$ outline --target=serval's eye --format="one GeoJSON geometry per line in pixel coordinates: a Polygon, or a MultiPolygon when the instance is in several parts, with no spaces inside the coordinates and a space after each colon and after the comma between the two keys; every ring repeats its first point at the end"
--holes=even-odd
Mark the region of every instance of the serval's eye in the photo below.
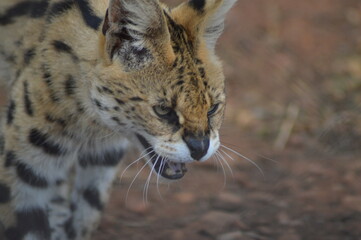
{"type": "Polygon", "coordinates": [[[174,111],[173,110],[173,109],[169,107],[167,107],[163,105],[157,105],[153,107],[154,112],[158,115],[158,116],[163,118],[167,116],[174,111]]]}
{"type": "Polygon", "coordinates": [[[218,110],[219,104],[216,104],[212,105],[207,114],[209,118],[211,116],[218,110]]]}

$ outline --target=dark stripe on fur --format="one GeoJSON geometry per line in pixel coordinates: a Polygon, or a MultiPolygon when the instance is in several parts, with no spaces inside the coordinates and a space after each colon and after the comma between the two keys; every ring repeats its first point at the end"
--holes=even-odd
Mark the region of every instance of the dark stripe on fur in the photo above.
{"type": "Polygon", "coordinates": [[[115,101],[120,105],[126,104],[125,103],[125,102],[118,98],[115,98],[115,101]]]}
{"type": "Polygon", "coordinates": [[[63,52],[71,54],[73,51],[71,47],[62,41],[58,40],[54,40],[52,43],[56,50],[60,52],[63,52]]]}
{"type": "Polygon", "coordinates": [[[48,122],[53,123],[55,123],[59,125],[64,128],[66,127],[66,121],[64,119],[58,118],[55,117],[47,113],[45,116],[45,118],[48,122]]]}
{"type": "MultiPolygon", "coordinates": [[[[111,119],[115,122],[120,126],[125,126],[125,123],[121,122],[121,120],[117,117],[112,117],[111,119]]],[[[116,108],[116,106],[114,110],[118,111],[116,109],[116,108]]]]}
{"type": "Polygon", "coordinates": [[[77,3],[80,11],[82,15],[83,19],[87,26],[95,30],[97,30],[99,27],[102,21],[102,19],[94,14],[93,11],[90,6],[89,2],[86,0],[76,0],[77,3]]]}
{"type": "Polygon", "coordinates": [[[33,18],[38,18],[42,17],[45,13],[48,6],[48,1],[46,0],[42,0],[44,1],[26,1],[18,3],[6,10],[6,12],[2,15],[0,15],[0,25],[5,25],[13,23],[15,18],[23,16],[29,16],[33,18]]]}
{"type": "Polygon", "coordinates": [[[76,87],[76,83],[72,75],[68,75],[67,80],[65,82],[65,91],[66,95],[68,95],[69,96],[74,94],[75,92],[76,87]]]}
{"type": "Polygon", "coordinates": [[[61,100],[60,99],[56,94],[56,91],[53,90],[53,86],[52,77],[51,73],[47,66],[44,64],[42,65],[43,77],[44,81],[48,87],[50,97],[52,101],[52,102],[57,103],[61,100]]]}
{"type": "Polygon", "coordinates": [[[109,108],[103,105],[99,100],[95,99],[93,99],[93,103],[97,106],[99,110],[104,111],[109,111],[109,108]]]}
{"type": "Polygon", "coordinates": [[[99,192],[96,188],[90,187],[86,189],[85,189],[83,193],[83,196],[86,201],[91,207],[96,209],[100,211],[103,209],[103,205],[102,205],[99,192]]]}
{"type": "Polygon", "coordinates": [[[7,124],[10,125],[12,124],[14,118],[15,110],[16,106],[14,101],[12,100],[11,100],[7,110],[7,124]]]}
{"type": "MultiPolygon", "coordinates": [[[[188,52],[192,55],[194,55],[194,47],[192,42],[186,37],[187,35],[185,28],[182,25],[178,24],[164,11],[164,15],[165,15],[167,20],[170,33],[172,42],[173,42],[172,47],[175,53],[181,53],[180,58],[176,60],[181,62],[179,63],[183,63],[183,53],[187,51],[188,52]]],[[[177,65],[179,64],[178,62],[177,65]]]]}
{"type": "Polygon", "coordinates": [[[66,1],[57,2],[51,5],[48,14],[47,19],[49,20],[54,17],[55,17],[64,13],[72,8],[75,2],[73,1],[75,0],[64,0],[66,1]]]}
{"type": "Polygon", "coordinates": [[[56,156],[60,156],[60,155],[64,154],[64,153],[59,145],[55,143],[50,140],[48,135],[39,131],[40,130],[35,129],[31,129],[30,133],[29,134],[29,141],[35,146],[41,148],[45,153],[56,156]]]}
{"type": "Polygon", "coordinates": [[[16,168],[18,177],[24,182],[34,187],[42,188],[46,188],[48,185],[48,183],[45,178],[42,177],[37,175],[31,168],[31,167],[23,163],[19,162],[16,163],[17,167],[16,168]]]}
{"type": "Polygon", "coordinates": [[[128,100],[135,101],[144,101],[142,98],[138,97],[133,97],[128,100]]]}
{"type": "Polygon", "coordinates": [[[3,155],[4,154],[5,142],[4,136],[3,136],[1,132],[0,133],[0,155],[3,155]]]}
{"type": "Polygon", "coordinates": [[[67,44],[62,41],[58,40],[54,40],[52,43],[56,51],[66,53],[71,55],[74,61],[78,61],[78,57],[75,54],[72,48],[67,44]]]}
{"type": "Polygon", "coordinates": [[[7,151],[6,153],[4,166],[7,167],[9,167],[13,165],[15,161],[16,157],[14,152],[12,151],[7,151]]]}
{"type": "Polygon", "coordinates": [[[11,192],[9,187],[4,184],[0,182],[0,203],[4,204],[5,203],[9,202],[11,198],[11,192]]]}
{"type": "Polygon", "coordinates": [[[24,54],[24,64],[27,65],[28,65],[35,55],[35,49],[33,48],[26,50],[24,54]]]}
{"type": "Polygon", "coordinates": [[[89,166],[98,166],[113,167],[117,165],[120,161],[122,157],[124,154],[123,150],[116,150],[112,151],[109,151],[100,156],[98,155],[88,154],[84,154],[79,157],[79,163],[81,167],[85,168],[89,166]]]}
{"type": "Polygon", "coordinates": [[[64,224],[64,229],[67,236],[69,240],[75,239],[76,235],[76,232],[73,225],[73,219],[72,217],[68,219],[64,224]]]}
{"type": "Polygon", "coordinates": [[[30,13],[30,17],[34,18],[38,18],[43,17],[46,12],[48,7],[49,1],[47,0],[43,0],[40,2],[36,2],[36,3],[32,5],[30,13]]]}
{"type": "Polygon", "coordinates": [[[10,240],[22,240],[26,234],[31,233],[35,235],[37,240],[46,240],[50,239],[50,229],[47,215],[44,209],[36,208],[32,208],[34,209],[29,209],[21,211],[17,211],[16,215],[17,219],[17,225],[6,230],[4,235],[10,240]]]}
{"type": "Polygon", "coordinates": [[[24,101],[25,111],[29,116],[33,116],[33,112],[32,103],[30,99],[28,88],[28,82],[26,81],[25,80],[23,84],[24,86],[24,101]]]}

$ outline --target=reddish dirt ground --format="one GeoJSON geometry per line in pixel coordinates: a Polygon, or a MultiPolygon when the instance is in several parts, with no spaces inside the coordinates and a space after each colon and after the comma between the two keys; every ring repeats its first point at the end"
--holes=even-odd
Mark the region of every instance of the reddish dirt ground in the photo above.
{"type": "MultiPolygon", "coordinates": [[[[224,62],[229,99],[225,122],[222,132],[223,144],[252,159],[262,171],[245,159],[229,151],[224,156],[233,172],[223,162],[223,167],[214,160],[189,166],[187,175],[180,181],[173,183],[157,183],[157,178],[153,175],[147,195],[148,203],[144,200],[144,185],[148,177],[149,169],[142,171],[127,194],[127,190],[142,165],[132,167],[115,183],[110,202],[106,209],[99,228],[94,236],[94,240],[115,240],[119,239],[150,240],[361,240],[361,156],[360,152],[361,140],[360,92],[361,86],[361,2],[357,0],[319,0],[315,1],[263,0],[238,0],[237,4],[228,17],[226,30],[219,43],[217,51],[224,62]]],[[[123,163],[124,168],[138,156],[134,154],[123,163]]]]}

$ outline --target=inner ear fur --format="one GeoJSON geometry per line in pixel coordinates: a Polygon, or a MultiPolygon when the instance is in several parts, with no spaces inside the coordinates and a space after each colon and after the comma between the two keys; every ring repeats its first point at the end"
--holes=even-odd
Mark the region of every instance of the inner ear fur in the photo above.
{"type": "Polygon", "coordinates": [[[210,50],[214,49],[217,40],[223,31],[224,27],[224,23],[225,17],[227,13],[237,0],[192,0],[183,3],[174,9],[173,9],[171,14],[173,19],[180,24],[185,28],[189,36],[193,41],[204,40],[207,46],[210,50]]]}
{"type": "Polygon", "coordinates": [[[111,0],[103,22],[102,33],[104,36],[104,50],[108,57],[108,60],[111,62],[117,59],[129,70],[136,69],[143,67],[156,58],[163,57],[165,61],[171,63],[174,59],[174,54],[171,45],[169,32],[166,23],[164,14],[162,8],[157,0],[111,0]]]}

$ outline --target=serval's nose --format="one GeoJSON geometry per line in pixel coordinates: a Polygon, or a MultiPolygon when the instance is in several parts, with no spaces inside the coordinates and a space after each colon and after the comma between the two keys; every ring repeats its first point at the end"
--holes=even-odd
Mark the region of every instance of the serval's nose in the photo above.
{"type": "Polygon", "coordinates": [[[208,135],[196,136],[194,134],[188,133],[187,132],[183,135],[183,139],[186,144],[190,150],[191,156],[193,159],[198,161],[207,154],[207,152],[209,148],[209,137],[208,135]]]}

